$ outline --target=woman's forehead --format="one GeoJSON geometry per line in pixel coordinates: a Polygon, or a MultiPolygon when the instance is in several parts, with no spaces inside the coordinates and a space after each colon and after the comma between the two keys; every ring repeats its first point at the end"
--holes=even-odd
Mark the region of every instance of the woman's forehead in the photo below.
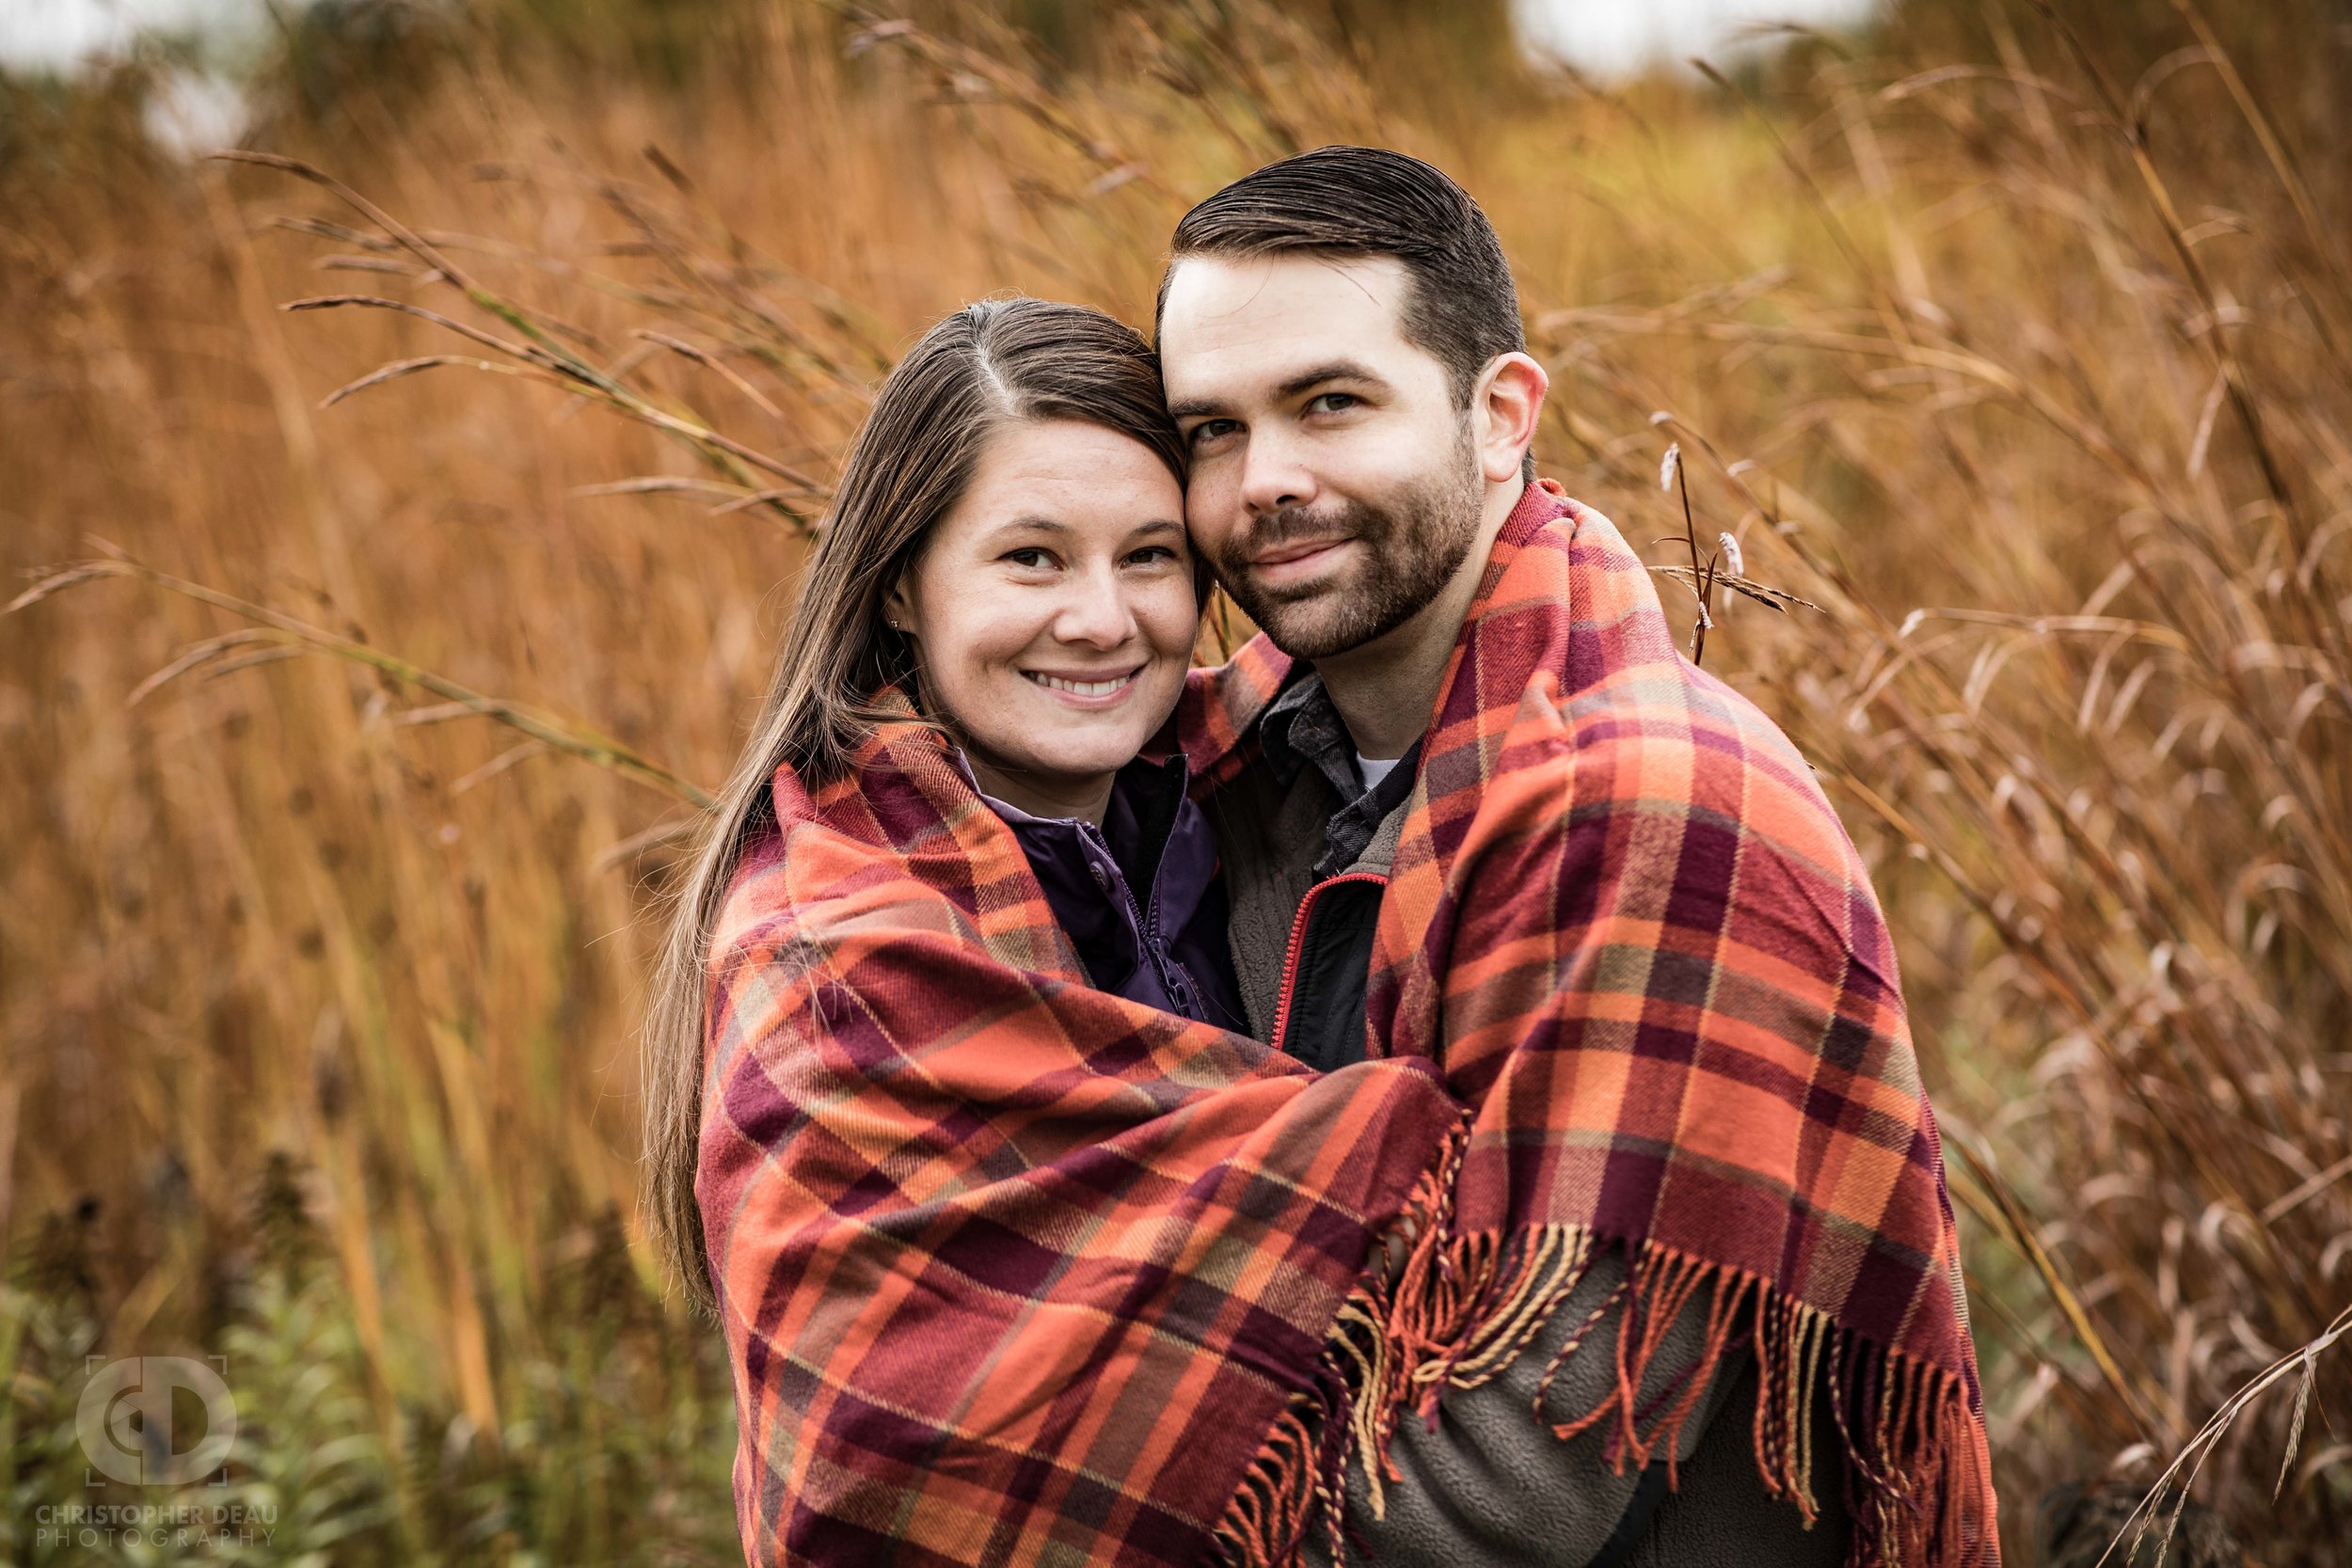
{"type": "Polygon", "coordinates": [[[945,531],[970,536],[1017,527],[1081,541],[1091,538],[1121,539],[1153,528],[1182,531],[1182,489],[1159,455],[1142,442],[1100,425],[1070,420],[1021,420],[1006,421],[990,434],[965,494],[941,524],[945,531]]]}

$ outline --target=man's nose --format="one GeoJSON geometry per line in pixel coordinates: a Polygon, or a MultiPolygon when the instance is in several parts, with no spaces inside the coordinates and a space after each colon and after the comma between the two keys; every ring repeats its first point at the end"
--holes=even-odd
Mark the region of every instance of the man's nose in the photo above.
{"type": "Polygon", "coordinates": [[[1318,489],[1312,472],[1306,467],[1299,445],[1279,430],[1252,431],[1243,458],[1242,502],[1253,515],[1266,515],[1287,507],[1311,503],[1318,489]]]}
{"type": "Polygon", "coordinates": [[[1124,586],[1114,570],[1102,570],[1082,574],[1072,582],[1053,627],[1055,637],[1063,641],[1108,651],[1126,643],[1136,632],[1138,625],[1124,586]]]}

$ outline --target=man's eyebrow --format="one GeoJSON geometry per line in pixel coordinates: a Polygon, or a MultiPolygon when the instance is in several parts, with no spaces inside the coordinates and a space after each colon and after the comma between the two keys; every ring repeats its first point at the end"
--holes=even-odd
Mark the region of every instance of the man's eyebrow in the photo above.
{"type": "MultiPolygon", "coordinates": [[[[1385,379],[1361,362],[1344,359],[1326,362],[1291,377],[1277,388],[1277,396],[1282,398],[1295,397],[1323,383],[1337,380],[1359,381],[1381,387],[1389,386],[1385,379]]],[[[1184,399],[1169,404],[1169,416],[1179,421],[1191,418],[1214,417],[1225,411],[1222,403],[1211,398],[1184,399]]]]}
{"type": "Polygon", "coordinates": [[[1291,378],[1280,386],[1278,393],[1286,398],[1295,396],[1324,383],[1336,380],[1355,380],[1386,387],[1386,381],[1364,364],[1351,360],[1335,360],[1315,367],[1291,378]]]}

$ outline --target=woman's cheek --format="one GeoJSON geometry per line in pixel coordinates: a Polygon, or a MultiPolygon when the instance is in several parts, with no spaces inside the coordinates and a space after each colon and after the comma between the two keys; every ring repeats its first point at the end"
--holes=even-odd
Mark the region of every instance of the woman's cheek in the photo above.
{"type": "Polygon", "coordinates": [[[956,606],[951,634],[954,653],[967,685],[984,685],[1014,675],[1019,657],[1036,639],[1034,617],[1018,612],[1027,608],[1002,584],[989,581],[976,573],[967,578],[960,594],[950,586],[946,602],[956,606]]]}
{"type": "Polygon", "coordinates": [[[1145,623],[1154,653],[1187,664],[1200,629],[1200,610],[1194,592],[1191,570],[1188,564],[1180,571],[1170,573],[1168,582],[1157,586],[1152,599],[1149,616],[1145,623]]]}
{"type": "MultiPolygon", "coordinates": [[[[999,727],[998,711],[1008,700],[1017,700],[1020,676],[1016,661],[1027,641],[993,616],[951,613],[940,617],[930,653],[937,688],[954,721],[976,733],[999,727]]],[[[961,603],[944,595],[932,602],[966,607],[986,602],[984,595],[966,596],[961,603]]]]}

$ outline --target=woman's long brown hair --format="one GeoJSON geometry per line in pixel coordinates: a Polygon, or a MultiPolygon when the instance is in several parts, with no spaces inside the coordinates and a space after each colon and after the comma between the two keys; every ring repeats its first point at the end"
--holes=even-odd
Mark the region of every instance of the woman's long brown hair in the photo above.
{"type": "Polygon", "coordinates": [[[882,621],[884,595],[966,490],[990,431],[1012,420],[1073,420],[1101,426],[1142,442],[1183,482],[1183,443],[1165,408],[1160,378],[1150,345],[1130,327],[1086,307],[1018,298],[983,301],[958,310],[931,328],[886,377],[847,459],[751,737],[700,830],[668,924],[643,1042],[644,1200],[653,1233],[696,1307],[715,1307],[695,1185],[706,1061],[705,978],[712,927],[748,841],[772,817],[769,781],[787,762],[812,790],[844,777],[870,722],[873,695],[913,672],[909,646],[882,621]]]}

